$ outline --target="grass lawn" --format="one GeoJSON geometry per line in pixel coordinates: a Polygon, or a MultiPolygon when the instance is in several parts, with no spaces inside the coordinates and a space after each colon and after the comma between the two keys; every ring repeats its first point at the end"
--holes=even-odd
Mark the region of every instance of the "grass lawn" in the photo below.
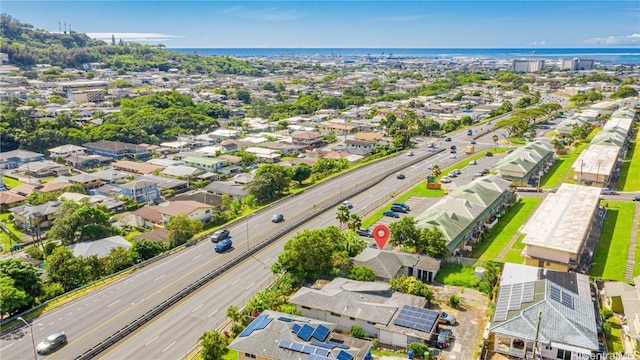
{"type": "Polygon", "coordinates": [[[382,212],[386,210],[391,203],[396,202],[403,202],[412,196],[431,197],[439,197],[444,196],[445,192],[441,189],[426,189],[426,183],[420,182],[418,185],[400,195],[395,198],[391,199],[384,205],[370,216],[362,221],[362,227],[368,227],[372,225],[382,217],[382,212]]]}
{"type": "Polygon", "coordinates": [[[10,188],[16,187],[17,186],[23,184],[21,181],[11,178],[4,176],[2,178],[4,184],[10,188]]]}
{"type": "Polygon", "coordinates": [[[237,360],[238,358],[238,353],[237,351],[232,349],[228,349],[228,352],[221,358],[224,360],[237,360]]]}
{"type": "Polygon", "coordinates": [[[606,279],[623,281],[624,280],[633,221],[635,210],[635,204],[631,202],[608,202],[608,212],[601,231],[600,239],[596,247],[592,261],[592,265],[589,270],[589,275],[606,279]]]}
{"type": "Polygon", "coordinates": [[[523,197],[515,204],[509,210],[506,215],[501,218],[496,226],[491,230],[488,238],[484,241],[474,247],[471,257],[486,261],[491,260],[496,260],[501,251],[505,248],[511,239],[517,232],[526,220],[542,200],[541,198],[535,198],[523,197]]]}
{"type": "Polygon", "coordinates": [[[578,156],[589,144],[585,142],[580,144],[568,154],[564,155],[558,155],[557,160],[549,171],[545,174],[541,180],[540,187],[546,189],[550,189],[558,186],[562,183],[564,178],[567,178],[572,171],[571,166],[574,163],[578,156]]]}
{"type": "Polygon", "coordinates": [[[635,191],[640,190],[640,176],[636,176],[640,173],[640,146],[636,146],[640,140],[640,133],[636,133],[635,140],[631,141],[629,149],[626,157],[623,161],[621,172],[617,182],[617,189],[621,191],[635,191]],[[631,174],[637,174],[632,177],[631,174]]]}
{"type": "Polygon", "coordinates": [[[609,353],[618,354],[623,353],[624,349],[622,341],[622,328],[620,324],[616,318],[612,316],[608,321],[611,325],[611,330],[610,334],[606,334],[606,339],[607,349],[609,353]]]}
{"type": "Polygon", "coordinates": [[[524,234],[521,234],[513,245],[508,251],[505,255],[506,256],[502,259],[504,263],[505,262],[521,264],[524,262],[524,258],[520,255],[525,246],[522,241],[525,236],[524,234]]]}
{"type": "Polygon", "coordinates": [[[475,268],[473,267],[449,264],[446,264],[441,266],[435,278],[435,282],[447,285],[460,286],[471,288],[476,288],[481,281],[475,277],[475,268]]]}

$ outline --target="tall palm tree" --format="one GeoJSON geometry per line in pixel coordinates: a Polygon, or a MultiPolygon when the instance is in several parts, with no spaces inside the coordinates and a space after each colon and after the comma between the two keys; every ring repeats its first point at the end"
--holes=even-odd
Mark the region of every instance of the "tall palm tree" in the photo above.
{"type": "Polygon", "coordinates": [[[434,165],[431,170],[431,174],[434,178],[435,179],[439,176],[440,176],[442,172],[439,166],[440,165],[434,165]]]}
{"type": "Polygon", "coordinates": [[[362,225],[362,221],[360,217],[356,214],[355,213],[351,213],[348,220],[347,225],[347,227],[351,230],[357,230],[362,225]]]}
{"type": "Polygon", "coordinates": [[[338,211],[336,215],[336,219],[339,221],[341,230],[343,227],[343,225],[348,223],[351,215],[349,208],[343,205],[338,208],[338,211]]]}

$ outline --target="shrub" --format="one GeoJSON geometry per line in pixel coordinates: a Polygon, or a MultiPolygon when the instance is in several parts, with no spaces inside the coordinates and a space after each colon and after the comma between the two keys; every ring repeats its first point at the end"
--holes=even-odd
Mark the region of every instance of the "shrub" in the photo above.
{"type": "Polygon", "coordinates": [[[603,308],[601,311],[601,315],[604,321],[605,321],[612,317],[613,315],[613,311],[609,309],[603,308]]]}
{"type": "Polygon", "coordinates": [[[365,333],[363,329],[360,326],[354,325],[352,327],[351,325],[350,331],[351,335],[356,338],[364,338],[366,334],[365,333]]]}
{"type": "Polygon", "coordinates": [[[454,308],[457,308],[460,304],[460,299],[457,295],[453,294],[454,295],[451,295],[448,301],[448,305],[454,308]]]}
{"type": "Polygon", "coordinates": [[[418,356],[421,357],[427,350],[428,352],[428,348],[424,343],[416,342],[411,342],[407,348],[407,351],[412,349],[414,356],[418,356]]]}

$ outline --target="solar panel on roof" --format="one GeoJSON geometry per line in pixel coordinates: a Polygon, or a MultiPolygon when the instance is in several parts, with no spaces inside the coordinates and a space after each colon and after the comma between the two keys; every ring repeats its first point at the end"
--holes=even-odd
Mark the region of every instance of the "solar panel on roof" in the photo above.
{"type": "Polygon", "coordinates": [[[400,326],[422,331],[426,332],[430,332],[438,318],[439,314],[437,311],[425,309],[413,306],[405,305],[400,312],[394,321],[394,324],[400,326]]]}
{"type": "Polygon", "coordinates": [[[290,349],[291,347],[292,342],[291,342],[287,340],[280,340],[279,344],[278,345],[279,347],[287,349],[290,349]]]}
{"type": "Polygon", "coordinates": [[[334,345],[336,347],[344,349],[349,349],[349,346],[345,345],[341,343],[338,343],[333,341],[329,341],[326,343],[334,345]]]}
{"type": "Polygon", "coordinates": [[[574,304],[573,297],[568,293],[563,291],[561,294],[561,303],[571,309],[574,309],[574,304]]]}
{"type": "Polygon", "coordinates": [[[261,320],[256,326],[254,330],[261,330],[265,328],[273,319],[272,317],[266,317],[262,319],[261,320]]]}
{"type": "Polygon", "coordinates": [[[292,332],[297,333],[302,327],[302,326],[298,324],[294,324],[292,327],[292,332]]]}
{"type": "Polygon", "coordinates": [[[349,360],[353,359],[353,356],[345,351],[341,349],[336,358],[338,360],[349,360]]]}
{"type": "Polygon", "coordinates": [[[316,341],[312,341],[311,344],[312,345],[328,349],[332,349],[336,347],[336,345],[329,342],[316,341]]]}
{"type": "Polygon", "coordinates": [[[248,325],[239,335],[239,337],[243,337],[248,336],[252,333],[261,322],[264,319],[268,317],[266,314],[261,314],[248,325]]]}
{"type": "Polygon", "coordinates": [[[522,302],[532,302],[534,297],[535,290],[534,288],[535,282],[528,282],[524,284],[522,302]]]}
{"type": "Polygon", "coordinates": [[[560,289],[554,286],[550,286],[550,298],[559,302],[560,302],[561,298],[561,293],[560,289]]]}
{"type": "Polygon", "coordinates": [[[303,340],[305,341],[309,341],[315,329],[311,326],[307,324],[304,324],[301,329],[297,332],[297,336],[303,340]]]}
{"type": "Polygon", "coordinates": [[[325,356],[329,355],[329,350],[322,348],[318,347],[314,347],[314,354],[321,355],[321,356],[325,356]]]}
{"type": "Polygon", "coordinates": [[[327,337],[329,335],[330,329],[326,327],[323,325],[318,325],[312,335],[312,337],[313,337],[321,341],[324,341],[327,337]]]}
{"type": "Polygon", "coordinates": [[[299,352],[303,352],[304,346],[304,344],[295,342],[292,342],[290,349],[299,352]]]}
{"type": "Polygon", "coordinates": [[[331,359],[325,356],[322,356],[318,354],[310,354],[308,360],[331,360],[331,359]]]}
{"type": "Polygon", "coordinates": [[[292,322],[293,320],[293,319],[285,317],[279,317],[278,320],[286,322],[292,322]]]}

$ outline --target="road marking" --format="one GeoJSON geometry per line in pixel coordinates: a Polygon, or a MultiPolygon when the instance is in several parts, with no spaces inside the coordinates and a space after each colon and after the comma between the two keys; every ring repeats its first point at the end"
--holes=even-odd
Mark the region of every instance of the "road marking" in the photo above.
{"type": "Polygon", "coordinates": [[[174,342],[173,342],[164,349],[161,351],[164,352],[166,351],[173,346],[176,342],[175,340],[174,342]]]}
{"type": "Polygon", "coordinates": [[[145,346],[147,346],[159,337],[159,335],[156,336],[145,344],[145,346]]]}
{"type": "Polygon", "coordinates": [[[54,323],[55,322],[51,322],[50,324],[49,322],[49,326],[53,325],[54,323]]]}
{"type": "Polygon", "coordinates": [[[0,352],[6,349],[14,344],[15,343],[10,343],[10,344],[2,348],[0,348],[0,352]]]}
{"type": "Polygon", "coordinates": [[[193,309],[192,312],[194,312],[198,310],[199,308],[203,306],[203,304],[200,304],[200,305],[193,309]]]}
{"type": "Polygon", "coordinates": [[[247,287],[244,289],[246,290],[250,289],[254,284],[255,286],[255,282],[252,283],[247,287]]]}
{"type": "Polygon", "coordinates": [[[243,279],[239,278],[233,282],[232,285],[234,285],[243,279]]]}
{"type": "Polygon", "coordinates": [[[68,315],[72,315],[72,312],[68,312],[67,316],[68,315]]]}
{"type": "Polygon", "coordinates": [[[166,275],[167,274],[163,274],[161,275],[155,279],[154,278],[154,282],[160,279],[166,275]]]}
{"type": "Polygon", "coordinates": [[[201,254],[200,254],[196,256],[192,259],[195,260],[203,255],[201,254]]]}
{"type": "Polygon", "coordinates": [[[57,320],[62,320],[64,318],[62,317],[61,317],[57,320]]]}
{"type": "Polygon", "coordinates": [[[211,317],[216,314],[219,310],[216,310],[207,317],[211,317]]]}
{"type": "Polygon", "coordinates": [[[109,305],[107,306],[110,307],[111,307],[111,306],[116,304],[117,303],[121,301],[121,299],[119,299],[109,305]]]}

